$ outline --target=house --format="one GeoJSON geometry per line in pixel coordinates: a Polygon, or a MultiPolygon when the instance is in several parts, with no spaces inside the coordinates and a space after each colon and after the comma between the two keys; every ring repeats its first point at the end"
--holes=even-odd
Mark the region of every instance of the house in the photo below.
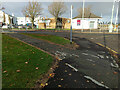
{"type": "MultiPolygon", "coordinates": [[[[30,17],[17,17],[17,24],[20,25],[32,24],[30,17]]],[[[35,18],[34,21],[34,25],[38,26],[38,23],[41,22],[42,22],[42,17],[39,16],[35,18]]]]}
{"type": "Polygon", "coordinates": [[[17,24],[20,25],[26,25],[27,23],[31,23],[30,18],[28,17],[17,17],[17,24]]]}
{"type": "Polygon", "coordinates": [[[10,15],[1,10],[0,11],[0,22],[3,26],[3,24],[10,25],[8,24],[16,25],[18,23],[16,22],[17,18],[13,15],[14,14],[10,15]]]}
{"type": "Polygon", "coordinates": [[[101,17],[94,15],[96,14],[91,13],[84,15],[84,17],[82,20],[82,15],[79,15],[73,18],[72,23],[72,28],[75,29],[98,29],[98,22],[100,18],[101,20],[101,17]]]}
{"type": "Polygon", "coordinates": [[[72,21],[68,18],[58,18],[57,21],[57,25],[56,27],[56,22],[55,18],[43,18],[43,20],[41,21],[39,21],[39,29],[46,29],[44,28],[49,29],[55,29],[57,26],[57,28],[66,29],[70,29],[70,24],[71,26],[70,21],[72,21]]]}

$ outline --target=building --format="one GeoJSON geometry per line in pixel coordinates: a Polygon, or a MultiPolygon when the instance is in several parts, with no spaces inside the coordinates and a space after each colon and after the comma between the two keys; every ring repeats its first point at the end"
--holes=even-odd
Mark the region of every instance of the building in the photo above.
{"type": "Polygon", "coordinates": [[[57,28],[66,29],[70,29],[70,24],[71,26],[70,21],[72,21],[68,18],[58,18],[57,21],[57,25],[56,27],[56,22],[55,18],[49,18],[45,19],[46,18],[42,19],[43,20],[39,21],[39,29],[46,29],[44,28],[49,29],[55,29],[57,26],[57,28]]]}
{"type": "MultiPolygon", "coordinates": [[[[80,17],[80,15],[73,18],[72,21],[72,28],[75,30],[79,30],[84,29],[88,30],[86,29],[98,29],[99,25],[98,24],[100,18],[101,20],[101,17],[95,15],[91,13],[86,15],[85,15],[83,20],[82,18],[82,14],[80,17]]],[[[49,29],[47,28],[51,29],[55,29],[57,26],[57,28],[66,29],[70,29],[71,27],[71,19],[69,18],[58,18],[57,20],[57,24],[55,18],[50,18],[48,19],[43,19],[43,21],[39,22],[38,26],[39,24],[39,29],[46,29],[44,28],[49,29]],[[47,26],[46,24],[47,21],[47,26]],[[43,22],[44,21],[46,22],[43,22]]]]}
{"type": "MultiPolygon", "coordinates": [[[[25,25],[29,23],[32,23],[30,17],[17,17],[17,24],[20,25],[25,25]]],[[[42,20],[43,19],[39,16],[40,17],[35,18],[34,23],[36,25],[38,25],[38,22],[42,20]]]]}
{"type": "Polygon", "coordinates": [[[100,18],[101,20],[101,17],[94,15],[96,14],[90,13],[86,15],[85,15],[83,19],[82,20],[82,15],[77,16],[73,18],[72,24],[72,28],[75,29],[98,29],[98,23],[100,18]]]}
{"type": "Polygon", "coordinates": [[[0,11],[0,24],[2,24],[3,26],[3,24],[7,25],[11,24],[12,25],[16,25],[17,24],[16,20],[17,22],[17,18],[13,15],[14,14],[10,15],[1,10],[0,11]]]}
{"type": "Polygon", "coordinates": [[[17,17],[17,24],[20,25],[26,25],[27,23],[31,23],[30,18],[28,17],[17,17]]]}

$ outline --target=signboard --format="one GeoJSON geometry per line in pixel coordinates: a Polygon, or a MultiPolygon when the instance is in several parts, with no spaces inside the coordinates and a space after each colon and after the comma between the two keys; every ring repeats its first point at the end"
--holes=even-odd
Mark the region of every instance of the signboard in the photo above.
{"type": "Polygon", "coordinates": [[[81,24],[81,20],[77,20],[77,26],[79,26],[81,24]]]}

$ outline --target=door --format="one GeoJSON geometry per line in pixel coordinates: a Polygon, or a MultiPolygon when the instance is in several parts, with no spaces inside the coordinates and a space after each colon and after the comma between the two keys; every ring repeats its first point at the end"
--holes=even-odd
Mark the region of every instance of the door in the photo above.
{"type": "Polygon", "coordinates": [[[95,21],[90,21],[90,27],[89,25],[90,29],[94,29],[94,25],[95,21]]]}

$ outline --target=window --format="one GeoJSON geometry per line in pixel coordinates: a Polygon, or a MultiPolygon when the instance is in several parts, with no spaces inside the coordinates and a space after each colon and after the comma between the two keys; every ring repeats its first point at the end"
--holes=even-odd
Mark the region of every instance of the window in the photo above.
{"type": "Polygon", "coordinates": [[[70,20],[68,20],[68,23],[70,23],[70,20]]]}
{"type": "Polygon", "coordinates": [[[94,28],[94,25],[95,21],[90,21],[90,28],[94,28]]]}

